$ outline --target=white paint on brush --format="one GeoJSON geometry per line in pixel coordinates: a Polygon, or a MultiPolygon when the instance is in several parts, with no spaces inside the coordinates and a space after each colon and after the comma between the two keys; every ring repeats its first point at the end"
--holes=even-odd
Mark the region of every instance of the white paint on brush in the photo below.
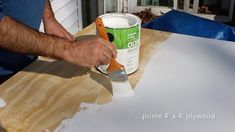
{"type": "Polygon", "coordinates": [[[6,101],[5,103],[4,99],[0,98],[0,108],[7,106],[6,105],[6,101]]]}
{"type": "Polygon", "coordinates": [[[117,82],[111,81],[113,96],[117,97],[128,96],[133,96],[134,94],[134,93],[129,81],[123,82],[117,82]]]}

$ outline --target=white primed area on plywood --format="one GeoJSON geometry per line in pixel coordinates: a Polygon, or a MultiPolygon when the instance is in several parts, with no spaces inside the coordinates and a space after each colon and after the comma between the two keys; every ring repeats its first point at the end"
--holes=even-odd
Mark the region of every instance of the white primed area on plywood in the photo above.
{"type": "MultiPolygon", "coordinates": [[[[82,8],[81,4],[81,0],[51,0],[51,3],[52,9],[55,15],[55,17],[59,23],[63,25],[71,34],[75,34],[76,33],[80,30],[82,29],[82,17],[81,8],[82,8]]],[[[41,23],[40,31],[44,32],[43,25],[43,23],[41,23]]]]}

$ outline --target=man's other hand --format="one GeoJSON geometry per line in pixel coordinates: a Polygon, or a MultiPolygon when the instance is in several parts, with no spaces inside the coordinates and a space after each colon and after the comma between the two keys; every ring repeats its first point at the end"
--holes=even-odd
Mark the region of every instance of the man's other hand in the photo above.
{"type": "Polygon", "coordinates": [[[44,29],[47,34],[53,35],[63,38],[67,39],[71,41],[73,41],[76,39],[57,21],[55,17],[49,0],[46,0],[45,5],[44,13],[43,15],[44,29]]]}
{"type": "Polygon", "coordinates": [[[44,20],[44,29],[47,34],[53,35],[67,39],[71,41],[74,41],[75,40],[74,36],[69,33],[54,17],[50,17],[49,19],[44,20]]]}

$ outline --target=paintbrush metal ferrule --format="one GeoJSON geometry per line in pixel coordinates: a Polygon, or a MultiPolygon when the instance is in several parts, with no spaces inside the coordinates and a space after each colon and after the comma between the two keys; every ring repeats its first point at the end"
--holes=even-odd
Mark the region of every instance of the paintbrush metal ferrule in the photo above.
{"type": "Polygon", "coordinates": [[[128,80],[127,75],[125,70],[115,70],[117,71],[108,72],[108,76],[109,76],[111,81],[122,82],[127,81],[128,80]]]}

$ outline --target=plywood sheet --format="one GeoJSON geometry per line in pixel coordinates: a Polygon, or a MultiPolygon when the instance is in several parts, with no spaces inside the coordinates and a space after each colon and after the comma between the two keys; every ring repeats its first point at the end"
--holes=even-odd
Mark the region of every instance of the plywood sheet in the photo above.
{"type": "MultiPolygon", "coordinates": [[[[102,74],[93,68],[91,69],[77,66],[61,61],[42,58],[34,62],[26,68],[21,71],[0,86],[0,98],[4,99],[7,105],[3,108],[0,109],[0,125],[10,132],[15,131],[31,132],[44,131],[47,129],[52,131],[65,119],[73,117],[80,110],[79,107],[81,103],[91,103],[104,104],[110,102],[112,96],[110,90],[111,86],[108,77],[102,74]]],[[[157,50],[159,45],[171,35],[170,33],[154,31],[152,30],[144,29],[142,30],[141,41],[140,66],[137,72],[129,76],[130,81],[133,87],[134,87],[141,77],[145,67],[152,54],[157,50]]],[[[93,35],[96,33],[94,23],[76,35],[93,35]]]]}

